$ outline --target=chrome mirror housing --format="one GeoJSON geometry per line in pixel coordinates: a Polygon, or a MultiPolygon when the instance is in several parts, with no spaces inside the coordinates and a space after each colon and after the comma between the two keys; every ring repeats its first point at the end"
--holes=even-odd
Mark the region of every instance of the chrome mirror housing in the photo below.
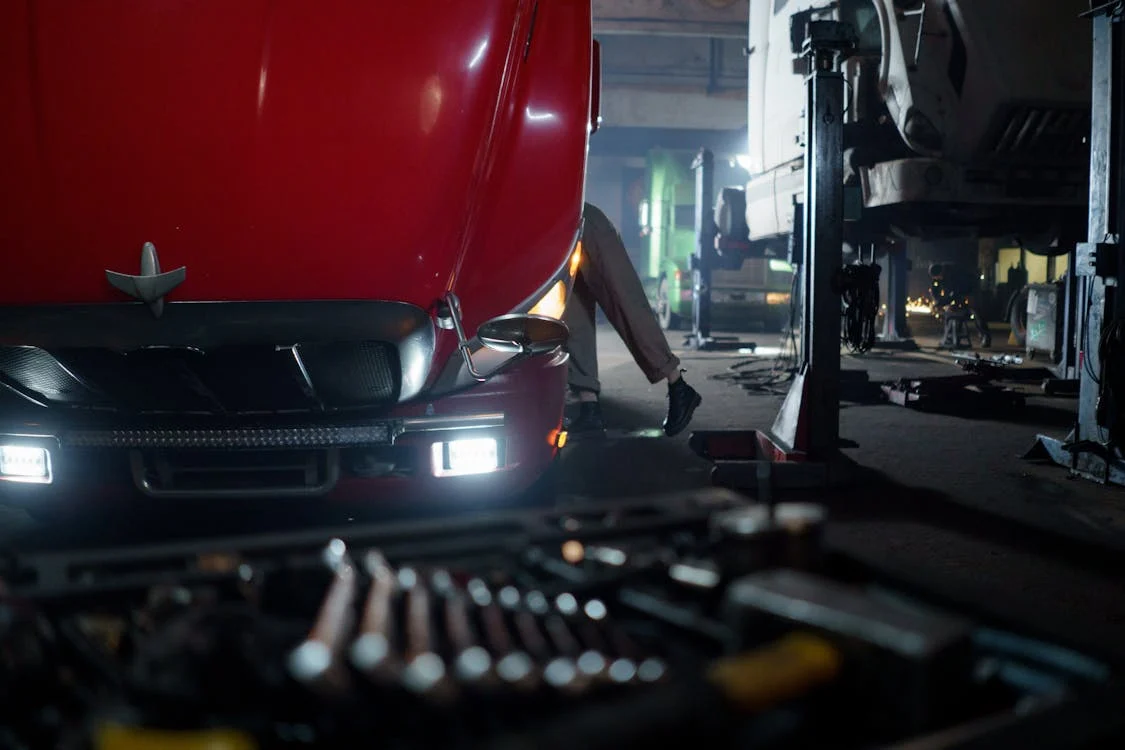
{"type": "MultiPolygon", "coordinates": [[[[545,316],[525,314],[509,314],[486,321],[478,328],[477,338],[483,346],[492,350],[514,355],[510,362],[527,357],[547,354],[566,344],[569,337],[569,329],[561,321],[545,316]]],[[[443,327],[452,327],[456,332],[460,351],[468,372],[477,382],[484,382],[489,376],[478,371],[473,363],[471,345],[462,326],[460,300],[452,293],[447,293],[444,299],[447,315],[439,316],[438,324],[443,327]]]]}
{"type": "Polygon", "coordinates": [[[478,328],[477,337],[485,347],[502,352],[525,356],[535,356],[549,353],[566,344],[569,336],[569,331],[566,325],[560,321],[549,317],[524,314],[512,314],[495,318],[485,322],[478,328]]]}

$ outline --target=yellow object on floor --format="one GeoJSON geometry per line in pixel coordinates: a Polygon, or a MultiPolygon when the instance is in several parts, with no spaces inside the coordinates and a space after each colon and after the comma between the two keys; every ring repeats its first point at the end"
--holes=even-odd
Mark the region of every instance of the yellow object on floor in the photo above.
{"type": "Polygon", "coordinates": [[[829,641],[813,634],[795,633],[786,636],[774,643],[747,653],[723,659],[712,666],[708,674],[709,681],[718,687],[736,709],[750,713],[762,712],[789,700],[801,697],[836,679],[842,670],[843,658],[839,650],[829,641]]]}
{"type": "Polygon", "coordinates": [[[220,729],[189,731],[176,731],[131,727],[114,724],[103,724],[97,731],[95,746],[96,750],[257,750],[258,746],[254,738],[243,732],[231,729],[220,729]]]}

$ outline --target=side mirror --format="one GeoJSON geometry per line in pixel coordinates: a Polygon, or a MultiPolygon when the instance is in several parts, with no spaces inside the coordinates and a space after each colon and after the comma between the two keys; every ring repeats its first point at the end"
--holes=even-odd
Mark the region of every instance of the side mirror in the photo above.
{"type": "Polygon", "coordinates": [[[478,328],[477,335],[482,344],[491,349],[502,352],[523,355],[540,355],[548,353],[565,344],[569,337],[569,330],[565,324],[555,319],[536,315],[514,314],[495,318],[485,322],[478,328]]]}

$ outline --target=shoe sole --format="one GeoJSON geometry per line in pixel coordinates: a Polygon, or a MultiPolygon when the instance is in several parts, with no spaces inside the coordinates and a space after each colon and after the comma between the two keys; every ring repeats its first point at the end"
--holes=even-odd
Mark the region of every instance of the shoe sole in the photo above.
{"type": "Polygon", "coordinates": [[[697,392],[685,412],[682,422],[673,430],[664,429],[667,437],[672,437],[681,433],[689,425],[695,411],[701,404],[702,398],[697,392]]]}

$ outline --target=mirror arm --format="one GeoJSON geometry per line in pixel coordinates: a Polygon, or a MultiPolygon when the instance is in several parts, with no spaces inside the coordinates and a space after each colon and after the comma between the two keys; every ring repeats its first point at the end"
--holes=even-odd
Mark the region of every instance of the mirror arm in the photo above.
{"type": "Polygon", "coordinates": [[[449,313],[458,339],[458,346],[469,374],[478,382],[486,382],[487,378],[479,373],[475,368],[470,350],[470,346],[464,331],[460,315],[461,308],[459,299],[453,292],[449,292],[445,295],[444,300],[449,309],[449,313]]]}

